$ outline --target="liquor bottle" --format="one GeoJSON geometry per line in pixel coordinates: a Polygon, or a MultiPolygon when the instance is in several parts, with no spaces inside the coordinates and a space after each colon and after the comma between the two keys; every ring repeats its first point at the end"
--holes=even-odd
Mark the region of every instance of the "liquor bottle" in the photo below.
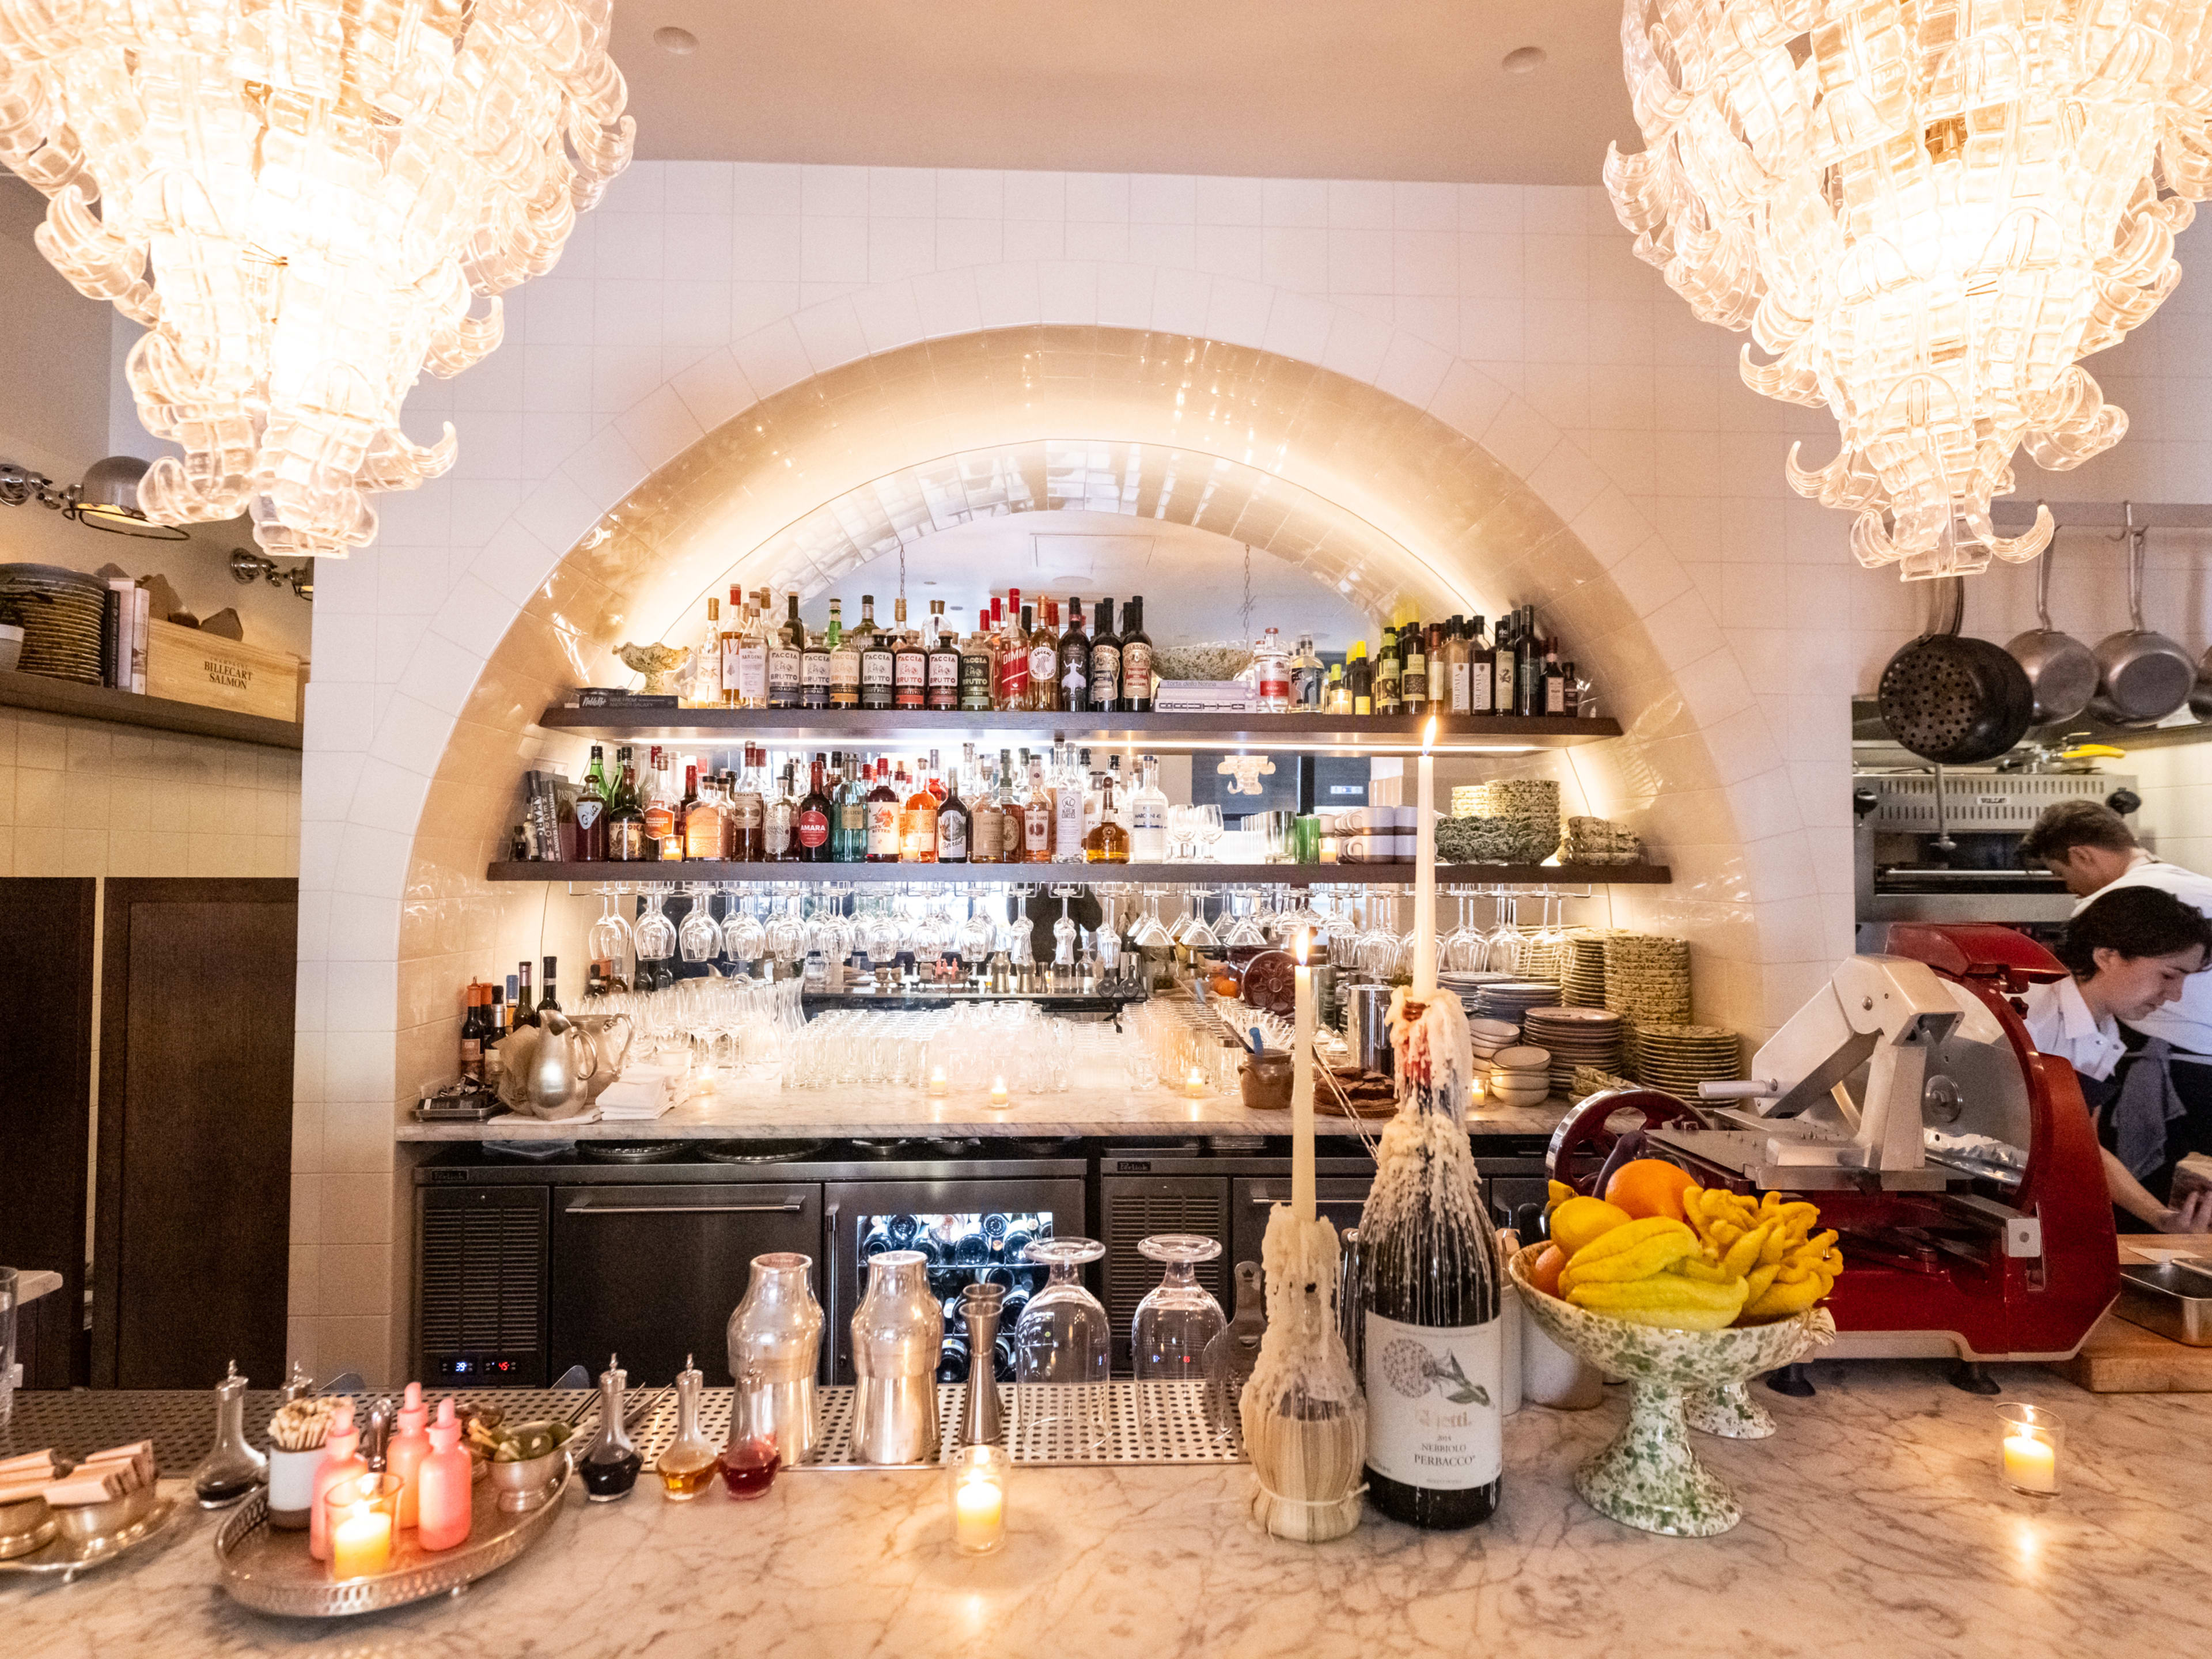
{"type": "Polygon", "coordinates": [[[856,755],[840,757],[833,753],[833,763],[838,763],[838,778],[832,795],[835,804],[831,835],[832,861],[844,863],[865,861],[867,854],[867,787],[865,764],[856,755]]]}
{"type": "Polygon", "coordinates": [[[1097,712],[1110,713],[1119,710],[1121,684],[1121,642],[1114,629],[1114,599],[1109,597],[1100,599],[1097,609],[1090,652],[1089,694],[1091,708],[1097,712]]]}
{"type": "Polygon", "coordinates": [[[573,811],[576,828],[574,857],[579,861],[605,861],[608,855],[608,834],[607,814],[611,804],[601,745],[594,744],[590,747],[590,763],[573,811]]]}
{"type": "Polygon", "coordinates": [[[1396,629],[1386,627],[1373,665],[1372,684],[1373,712],[1378,715],[1395,716],[1402,713],[1402,667],[1396,629]]]}
{"type": "Polygon", "coordinates": [[[487,1040],[487,1079],[495,1076],[496,1045],[512,1029],[511,1015],[505,1000],[506,985],[495,981],[489,989],[490,1035],[487,1040]]]}
{"type": "Polygon", "coordinates": [[[1083,601],[1071,593],[1067,600],[1067,631],[1060,636],[1060,706],[1073,715],[1086,713],[1091,706],[1091,636],[1083,631],[1083,601]]]}
{"type": "Polygon", "coordinates": [[[1142,758],[1141,781],[1131,801],[1127,851],[1128,861],[1139,864],[1164,863],[1167,857],[1166,824],[1168,803],[1158,783],[1158,761],[1149,754],[1142,758]]]}
{"type": "Polygon", "coordinates": [[[1023,803],[1023,862],[1044,863],[1052,861],[1054,801],[1045,780],[1043,760],[1037,758],[1030,762],[1028,793],[1023,803]]]}
{"type": "Polygon", "coordinates": [[[537,1011],[532,997],[532,964],[527,959],[519,963],[513,1004],[514,1011],[513,1024],[514,1027],[535,1026],[538,1024],[537,1011]]]}
{"type": "Polygon", "coordinates": [[[1152,644],[1144,627],[1142,597],[1135,596],[1125,611],[1121,640],[1121,692],[1120,712],[1147,714],[1152,711],[1152,644]]]}
{"type": "Polygon", "coordinates": [[[970,815],[969,835],[970,862],[979,864],[997,864],[1004,861],[1006,811],[1000,793],[995,767],[987,759],[976,776],[969,798],[970,815]]]}
{"type": "Polygon", "coordinates": [[[558,790],[555,828],[556,843],[550,852],[543,855],[556,861],[574,860],[580,836],[575,815],[579,794],[578,790],[562,787],[558,790]]]}
{"type": "Polygon", "coordinates": [[[1298,637],[1297,652],[1290,662],[1290,708],[1294,712],[1310,714],[1321,713],[1327,678],[1326,668],[1316,653],[1312,635],[1304,634],[1298,637]]]}
{"type": "Polygon", "coordinates": [[[831,842],[832,823],[836,807],[825,786],[825,757],[818,752],[812,759],[809,789],[798,805],[793,824],[794,857],[801,862],[830,862],[836,856],[831,842]]]}
{"type": "Polygon", "coordinates": [[[556,993],[557,957],[549,955],[543,958],[544,977],[544,988],[538,1003],[538,1013],[540,1017],[548,1011],[560,1012],[556,993]]]}
{"type": "MultiPolygon", "coordinates": [[[[830,708],[830,651],[827,636],[810,634],[801,626],[799,630],[801,636],[801,708],[818,709],[830,708]]],[[[795,594],[791,597],[794,610],[798,600],[795,594]]]]}
{"type": "Polygon", "coordinates": [[[928,673],[928,652],[918,635],[907,628],[906,601],[902,595],[895,599],[893,652],[894,662],[894,706],[900,709],[921,709],[927,707],[928,673]]]}
{"type": "Polygon", "coordinates": [[[684,675],[679,702],[685,707],[717,707],[722,702],[720,659],[722,628],[718,599],[710,596],[706,601],[707,619],[702,641],[684,675]]]}
{"type": "Polygon", "coordinates": [[[894,707],[894,659],[890,641],[875,623],[872,596],[864,594],[859,636],[860,688],[859,707],[866,709],[889,709],[894,707]]]}
{"type": "Polygon", "coordinates": [[[1345,676],[1350,707],[1347,712],[1354,715],[1369,715],[1375,713],[1373,693],[1373,665],[1367,658],[1365,641],[1358,639],[1351,645],[1345,665],[1345,676]]]}
{"type": "Polygon", "coordinates": [[[794,763],[787,762],[779,778],[773,775],[764,793],[763,858],[771,861],[796,861],[798,855],[796,836],[799,800],[794,781],[794,763]]]}
{"type": "Polygon", "coordinates": [[[846,634],[842,625],[841,601],[833,598],[830,602],[830,619],[822,641],[827,656],[828,706],[833,708],[853,708],[860,706],[860,653],[854,638],[846,634]]]}
{"type": "Polygon", "coordinates": [[[1111,772],[1102,775],[1100,787],[1100,808],[1097,821],[1085,834],[1084,853],[1087,863],[1127,864],[1130,860],[1129,835],[1116,817],[1116,781],[1111,772]]]}
{"type": "Polygon", "coordinates": [[[899,862],[901,848],[900,821],[902,803],[900,796],[893,790],[887,775],[888,762],[880,756],[876,762],[874,786],[866,794],[867,820],[866,862],[899,862]]]}
{"type": "Polygon", "coordinates": [[[989,712],[998,706],[1000,659],[985,618],[979,617],[975,629],[961,641],[957,648],[957,708],[968,712],[989,712]]]}
{"type": "Polygon", "coordinates": [[[1429,675],[1425,637],[1420,623],[1411,623],[1401,632],[1400,651],[1401,671],[1400,689],[1401,711],[1409,717],[1419,717],[1427,712],[1429,675]]]}
{"type": "Polygon", "coordinates": [[[1340,662],[1329,665],[1322,695],[1322,709],[1325,714],[1348,714],[1350,710],[1350,695],[1344,674],[1344,665],[1340,662]]]}
{"type": "MultiPolygon", "coordinates": [[[[720,856],[739,861],[758,861],[769,856],[766,851],[766,805],[762,780],[756,770],[756,754],[765,754],[749,744],[743,748],[743,769],[727,796],[725,850],[720,856]]],[[[690,843],[690,819],[686,820],[686,845],[690,843]]]]}
{"type": "Polygon", "coordinates": [[[1564,704],[1563,713],[1570,718],[1579,718],[1582,713],[1581,693],[1576,662],[1570,659],[1564,662],[1562,670],[1564,684],[1563,697],[1564,704]]]}
{"type": "Polygon", "coordinates": [[[930,789],[927,777],[917,775],[906,796],[900,817],[900,861],[903,863],[935,863],[938,858],[937,837],[938,796],[930,789]]]}
{"type": "Polygon", "coordinates": [[[1017,774],[1011,750],[1000,750],[998,773],[1003,824],[1000,863],[1017,864],[1024,861],[1026,848],[1026,799],[1023,790],[1027,764],[1027,750],[1023,750],[1023,773],[1017,774]]]}
{"type": "Polygon", "coordinates": [[[1085,798],[1089,780],[1076,770],[1067,743],[1057,742],[1054,750],[1051,786],[1054,801],[1054,857],[1063,861],[1082,861],[1085,856],[1085,798]]]}
{"type": "Polygon", "coordinates": [[[1554,637],[1547,640],[1542,665],[1540,713],[1552,716],[1564,716],[1569,713],[1566,704],[1566,682],[1558,651],[1559,641],[1554,637]]]}
{"type": "Polygon", "coordinates": [[[757,709],[769,707],[769,640],[766,619],[760,608],[749,604],[744,608],[742,630],[735,644],[735,707],[757,709]]]}
{"type": "Polygon", "coordinates": [[[1521,642],[1516,659],[1516,712],[1527,717],[1540,714],[1541,642],[1536,633],[1534,606],[1523,607],[1518,635],[1521,642]]]}
{"type": "Polygon", "coordinates": [[[942,863],[967,863],[970,859],[971,810],[963,797],[963,785],[973,766],[973,744],[968,744],[964,751],[962,772],[954,776],[936,809],[936,861],[942,863]]]}
{"type": "Polygon", "coordinates": [[[459,1031],[459,1070],[463,1079],[482,1081],[484,1073],[484,1051],[489,1031],[489,988],[472,982],[466,988],[465,1016],[459,1031]]]}
{"type": "Polygon", "coordinates": [[[1486,634],[1484,617],[1476,614],[1452,653],[1452,712],[1481,715],[1493,713],[1493,681],[1496,654],[1486,634]]]}
{"type": "Polygon", "coordinates": [[[1265,713],[1281,714],[1288,711],[1291,700],[1291,672],[1287,656],[1282,648],[1279,630],[1271,625],[1255,647],[1252,671],[1254,674],[1258,710],[1265,713]]]}
{"type": "Polygon", "coordinates": [[[1407,1006],[1408,1028],[1393,1020],[1400,1102],[1359,1224],[1366,1399],[1368,1501],[1393,1519],[1426,1528],[1462,1528],[1487,1519],[1498,1505],[1502,1468],[1503,1338],[1496,1237],[1479,1187],[1462,1111],[1470,1087],[1471,1058],[1465,1022],[1455,1006],[1407,1006]]]}
{"type": "Polygon", "coordinates": [[[630,747],[618,747],[617,757],[618,775],[608,818],[608,856],[614,861],[639,861],[648,855],[639,781],[630,747]]]}
{"type": "Polygon", "coordinates": [[[961,707],[962,653],[957,639],[946,630],[944,601],[929,601],[928,636],[926,646],[926,708],[949,712],[961,707]]]}
{"type": "Polygon", "coordinates": [[[717,799],[719,792],[710,780],[703,791],[699,786],[699,767],[686,769],[686,801],[684,805],[684,855],[687,858],[728,858],[730,854],[730,818],[738,816],[717,799]]]}
{"type": "Polygon", "coordinates": [[[766,648],[768,707],[781,709],[798,708],[801,703],[805,629],[798,617],[799,595],[795,592],[788,594],[788,614],[784,623],[768,630],[766,648]]]}
{"type": "Polygon", "coordinates": [[[1029,708],[1030,696],[1028,612],[1025,607],[1013,610],[997,644],[995,705],[1000,709],[1018,711],[1029,708]]]}
{"type": "Polygon", "coordinates": [[[671,761],[667,752],[657,744],[649,749],[643,817],[647,844],[645,857],[649,860],[681,859],[678,820],[678,801],[670,769],[671,761]]]}
{"type": "Polygon", "coordinates": [[[1058,712],[1063,706],[1060,674],[1056,602],[1046,600],[1028,637],[1030,653],[1030,707],[1034,712],[1058,712]]]}
{"type": "Polygon", "coordinates": [[[1431,625],[1425,653],[1428,665],[1427,703],[1431,713],[1442,713],[1449,710],[1449,641],[1455,636],[1461,626],[1461,619],[1455,616],[1449,623],[1431,625]]]}

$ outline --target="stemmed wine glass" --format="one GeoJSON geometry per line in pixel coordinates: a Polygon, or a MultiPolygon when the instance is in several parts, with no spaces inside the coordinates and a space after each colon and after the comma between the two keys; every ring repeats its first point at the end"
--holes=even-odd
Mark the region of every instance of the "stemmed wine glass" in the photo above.
{"type": "Polygon", "coordinates": [[[1022,1260],[1048,1267],[1048,1282],[1029,1300],[1012,1334],[1015,1353],[1014,1430],[1018,1443],[1034,1453],[1102,1450],[1108,1439],[1106,1399],[1111,1341],[1110,1322],[1106,1310],[1081,1283],[1082,1268],[1106,1254],[1103,1243],[1085,1238],[1066,1237],[1033,1240],[1022,1251],[1022,1260]]]}
{"type": "Polygon", "coordinates": [[[1247,888],[1230,889],[1230,906],[1233,920],[1224,940],[1225,947],[1231,951],[1243,949],[1265,949],[1267,944],[1267,933],[1256,917],[1257,890],[1247,888]]]}
{"type": "Polygon", "coordinates": [[[776,976],[781,978],[796,971],[794,965],[802,963],[806,951],[806,928],[796,908],[797,899],[787,895],[765,931],[765,944],[769,956],[781,964],[776,976]]]}
{"type": "Polygon", "coordinates": [[[693,883],[686,887],[692,905],[677,933],[684,961],[693,963],[708,963],[719,953],[721,933],[711,913],[709,889],[704,884],[693,883]]]}
{"type": "Polygon", "coordinates": [[[1146,887],[1142,892],[1144,908],[1142,918],[1132,935],[1130,944],[1141,949],[1164,949],[1173,945],[1173,938],[1166,926],[1161,921],[1158,913],[1160,899],[1165,889],[1146,887]]]}
{"type": "Polygon", "coordinates": [[[750,964],[761,957],[765,945],[765,930],[753,910],[752,901],[749,894],[733,892],[729,901],[722,927],[723,952],[729,961],[749,972],[750,964]]]}
{"type": "Polygon", "coordinates": [[[1207,901],[1216,890],[1204,887],[1194,887],[1188,890],[1193,903],[1193,909],[1186,925],[1182,926],[1178,943],[1191,952],[1218,951],[1220,947],[1219,939],[1206,921],[1207,901]]]}
{"type": "Polygon", "coordinates": [[[1511,973],[1520,972],[1528,937],[1519,927],[1519,899],[1501,886],[1495,890],[1495,915],[1498,924],[1488,939],[1488,962],[1493,969],[1511,973]]]}
{"type": "Polygon", "coordinates": [[[645,890],[642,911],[634,930],[635,950],[639,961],[663,961],[675,955],[678,946],[677,927],[663,913],[666,896],[672,890],[667,884],[655,884],[645,890]]]}
{"type": "Polygon", "coordinates": [[[1163,1280],[1138,1304],[1132,1331],[1132,1360],[1140,1411],[1154,1429],[1164,1430],[1179,1419],[1194,1426],[1205,1424],[1206,1352],[1227,1324],[1219,1303],[1196,1280],[1195,1265],[1221,1255],[1218,1240],[1193,1233],[1148,1237],[1139,1244],[1140,1254],[1164,1265],[1163,1280]]]}
{"type": "Polygon", "coordinates": [[[602,914],[593,923],[587,936],[587,949],[590,960],[609,962],[616,966],[619,976],[628,978],[623,971],[634,945],[633,930],[629,921],[615,909],[616,888],[604,885],[594,890],[602,900],[602,914]]]}
{"type": "Polygon", "coordinates": [[[1470,890],[1460,885],[1450,890],[1458,905],[1459,919],[1457,927],[1439,942],[1443,966],[1455,972],[1480,971],[1487,959],[1488,949],[1486,938],[1472,926],[1469,913],[1470,890]]]}

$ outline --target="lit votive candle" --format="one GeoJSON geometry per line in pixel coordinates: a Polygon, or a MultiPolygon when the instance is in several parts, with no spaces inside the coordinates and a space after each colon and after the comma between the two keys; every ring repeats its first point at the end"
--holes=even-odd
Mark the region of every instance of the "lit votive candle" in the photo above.
{"type": "Polygon", "coordinates": [[[1997,1407],[2002,1437],[2001,1455],[2003,1479],[2014,1490],[2036,1496],[2051,1496],[2058,1491],[2057,1462],[2063,1434],[2062,1425],[2050,1409],[2008,1401],[1997,1407]]]}
{"type": "Polygon", "coordinates": [[[994,1444],[965,1448],[951,1467],[950,1479],[956,1545],[963,1553],[981,1554],[996,1552],[1005,1542],[1006,1454],[994,1444]]]}
{"type": "Polygon", "coordinates": [[[934,1066],[930,1073],[927,1084],[927,1092],[933,1097],[945,1096],[949,1091],[949,1081],[945,1067],[934,1066]]]}
{"type": "Polygon", "coordinates": [[[1002,1075],[994,1079],[989,1096],[989,1103],[995,1108],[1005,1108],[1010,1104],[1009,1087],[1002,1075]]]}
{"type": "Polygon", "coordinates": [[[390,1571],[401,1480],[390,1475],[367,1475],[334,1486],[324,1500],[328,1507],[331,1577],[339,1580],[378,1576],[390,1571]]]}
{"type": "Polygon", "coordinates": [[[1208,1091],[1206,1074],[1202,1067],[1194,1065],[1190,1069],[1185,1082],[1184,1091],[1189,1097],[1197,1098],[1204,1097],[1208,1091]]]}

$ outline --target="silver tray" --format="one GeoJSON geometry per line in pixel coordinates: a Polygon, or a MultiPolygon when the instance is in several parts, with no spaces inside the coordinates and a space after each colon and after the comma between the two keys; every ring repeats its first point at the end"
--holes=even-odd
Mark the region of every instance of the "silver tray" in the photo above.
{"type": "Polygon", "coordinates": [[[161,1497],[143,1517],[112,1534],[82,1543],[59,1535],[37,1549],[0,1562],[0,1573],[16,1572],[60,1576],[66,1583],[79,1574],[118,1559],[169,1528],[184,1506],[177,1498],[161,1497]]]}
{"type": "Polygon", "coordinates": [[[308,1555],[307,1532],[276,1532],[268,1526],[265,1492],[257,1494],[222,1524],[214,1542],[222,1583],[234,1600],[260,1612],[297,1617],[334,1618],[382,1611],[459,1589],[516,1559],[550,1528],[575,1478],[566,1458],[550,1497],[541,1506],[522,1514],[498,1510],[487,1488],[478,1488],[468,1540],[450,1551],[421,1552],[410,1534],[402,1533],[392,1571],[374,1577],[332,1582],[327,1565],[308,1555]]]}
{"type": "Polygon", "coordinates": [[[2212,1273],[2200,1258],[2183,1258],[2154,1264],[2126,1264],[2121,1267],[2123,1284],[2117,1310],[2118,1316],[2179,1343],[2198,1347],[2212,1346],[2212,1273]]]}

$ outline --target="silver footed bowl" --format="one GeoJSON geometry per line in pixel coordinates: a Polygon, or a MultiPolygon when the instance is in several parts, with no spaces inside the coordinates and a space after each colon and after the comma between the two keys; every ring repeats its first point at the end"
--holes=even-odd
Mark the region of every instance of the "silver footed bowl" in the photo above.
{"type": "Polygon", "coordinates": [[[1526,1311],[1553,1340],[1601,1370],[1628,1379],[1632,1390],[1629,1416],[1613,1441],[1580,1466],[1574,1479],[1577,1492],[1599,1513],[1639,1529],[1680,1536],[1711,1536],[1737,1525],[1742,1512],[1729,1488],[1698,1462],[1689,1439],[1687,1407],[1696,1404],[1701,1426],[1739,1437],[1755,1437],[1772,1427],[1741,1389],[1756,1375],[1792,1363],[1833,1339],[1835,1326],[1826,1309],[1817,1308],[1773,1323],[1703,1331],[1675,1330],[1639,1324],[1586,1310],[1534,1287],[1528,1275],[1544,1244],[1529,1244],[1510,1259],[1509,1267],[1526,1311]]]}

